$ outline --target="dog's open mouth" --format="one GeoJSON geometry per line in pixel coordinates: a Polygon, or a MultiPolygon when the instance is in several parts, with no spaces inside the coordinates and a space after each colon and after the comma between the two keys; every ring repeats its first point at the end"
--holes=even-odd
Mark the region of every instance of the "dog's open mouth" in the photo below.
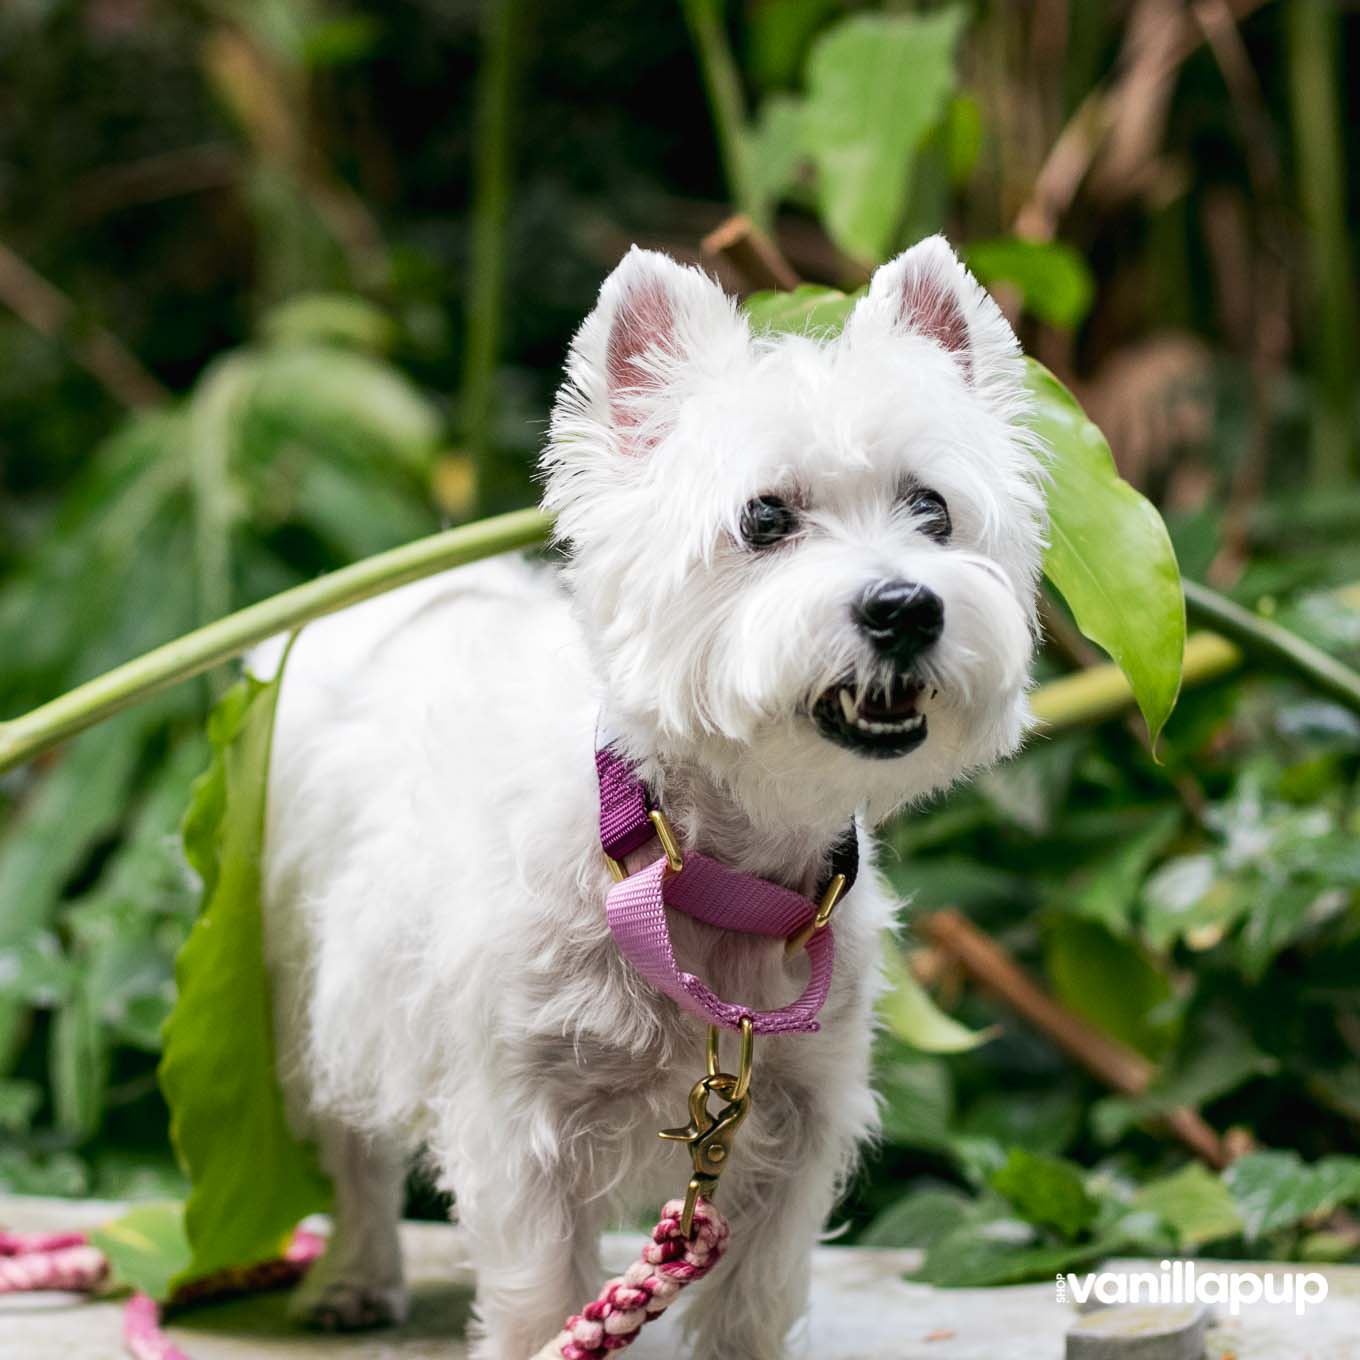
{"type": "Polygon", "coordinates": [[[867,756],[891,758],[907,754],[923,743],[927,735],[927,718],[916,707],[924,686],[918,680],[907,677],[896,680],[889,689],[875,687],[858,697],[852,684],[838,684],[823,692],[813,704],[812,715],[821,733],[833,742],[867,756]]]}

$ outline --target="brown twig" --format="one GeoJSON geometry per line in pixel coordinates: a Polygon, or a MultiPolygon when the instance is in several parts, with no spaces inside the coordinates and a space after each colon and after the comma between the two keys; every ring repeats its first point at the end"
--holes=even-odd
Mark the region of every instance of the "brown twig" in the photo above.
{"type": "Polygon", "coordinates": [[[797,287],[800,279],[774,242],[745,214],[738,214],[729,218],[705,236],[700,244],[704,259],[725,261],[749,286],[749,291],[769,289],[789,291],[797,287]]]}
{"type": "Polygon", "coordinates": [[[22,257],[0,242],[0,301],[36,332],[50,339],[67,344],[75,361],[90,374],[118,403],[133,408],[156,405],[170,400],[170,393],[111,332],[95,323],[81,320],[73,301],[34,270],[22,257]]]}
{"type": "MultiPolygon", "coordinates": [[[[1147,1090],[1157,1070],[1147,1059],[1085,1022],[1050,997],[996,943],[954,910],[932,912],[917,923],[920,935],[953,959],[978,983],[1046,1034],[1056,1045],[1105,1084],[1126,1095],[1136,1096],[1147,1090]]],[[[1231,1161],[1220,1135],[1194,1110],[1180,1107],[1163,1116],[1168,1129],[1196,1156],[1218,1170],[1231,1161]]]]}

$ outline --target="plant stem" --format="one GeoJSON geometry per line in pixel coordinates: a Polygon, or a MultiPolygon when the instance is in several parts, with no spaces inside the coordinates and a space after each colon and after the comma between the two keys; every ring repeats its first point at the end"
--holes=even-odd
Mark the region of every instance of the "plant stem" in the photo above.
{"type": "MultiPolygon", "coordinates": [[[[232,602],[231,539],[234,515],[230,477],[240,402],[252,377],[251,359],[237,354],[214,365],[200,384],[189,405],[189,456],[193,502],[197,609],[196,622],[203,626],[230,613],[232,602]]],[[[215,699],[221,692],[209,676],[209,692],[215,699]]]]}
{"type": "Polygon", "coordinates": [[[1298,173],[1298,192],[1307,231],[1316,374],[1312,453],[1312,484],[1336,484],[1346,480],[1351,466],[1354,436],[1356,328],[1353,315],[1355,288],[1347,225],[1344,129],[1339,101],[1338,56],[1342,42],[1341,19],[1332,0],[1291,0],[1287,10],[1288,66],[1298,173]]]}
{"type": "Polygon", "coordinates": [[[127,663],[14,720],[0,724],[0,772],[20,764],[119,711],[232,658],[270,636],[436,572],[507,551],[542,544],[551,524],[544,512],[528,508],[434,535],[364,560],[229,615],[127,663]]]}
{"type": "Polygon", "coordinates": [[[728,40],[724,22],[724,0],[683,0],[682,6],[698,56],[717,137],[720,155],[734,206],[749,217],[762,231],[769,231],[770,207],[756,187],[749,129],[740,77],[728,40]]]}
{"type": "MultiPolygon", "coordinates": [[[[1113,663],[1102,663],[1050,682],[1038,688],[1031,697],[1031,708],[1040,722],[1040,732],[1049,735],[1111,719],[1125,712],[1133,702],[1133,692],[1123,672],[1113,663]]],[[[1200,632],[1189,637],[1186,642],[1182,685],[1186,688],[1210,682],[1238,668],[1243,660],[1243,652],[1227,639],[1214,633],[1200,632]]]]}
{"type": "Polygon", "coordinates": [[[1246,609],[1204,585],[1186,579],[1183,583],[1188,613],[1200,621],[1209,625],[1253,656],[1299,675],[1314,688],[1355,712],[1360,713],[1360,674],[1291,631],[1246,609]]]}
{"type": "Polygon", "coordinates": [[[483,59],[477,87],[477,136],[472,213],[472,236],[466,301],[466,331],[462,399],[463,434],[472,460],[474,505],[484,504],[493,439],[495,383],[505,291],[506,232],[511,178],[511,127],[519,48],[516,37],[517,0],[486,0],[483,10],[483,59]]]}

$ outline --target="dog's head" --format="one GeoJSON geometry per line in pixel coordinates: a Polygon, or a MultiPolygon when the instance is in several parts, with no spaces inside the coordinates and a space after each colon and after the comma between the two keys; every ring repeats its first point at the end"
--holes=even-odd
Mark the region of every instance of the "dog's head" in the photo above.
{"type": "Polygon", "coordinates": [[[600,668],[611,716],[638,744],[706,760],[721,772],[740,766],[795,801],[805,795],[841,812],[867,798],[874,814],[935,790],[1016,747],[1027,725],[1026,691],[1035,634],[1035,595],[1045,521],[1039,460],[1023,422],[1026,410],[1018,343],[998,309],[939,237],[922,242],[879,270],[838,338],[757,335],[714,281],[659,254],[634,249],[614,271],[574,342],[545,460],[546,501],[570,550],[574,594],[600,668]]]}

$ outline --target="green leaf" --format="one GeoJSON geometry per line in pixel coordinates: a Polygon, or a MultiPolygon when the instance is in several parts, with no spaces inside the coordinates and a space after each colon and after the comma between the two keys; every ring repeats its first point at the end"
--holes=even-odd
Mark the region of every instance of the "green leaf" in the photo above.
{"type": "Polygon", "coordinates": [[[1152,1212],[1176,1232],[1180,1250],[1193,1251],[1208,1242],[1238,1234],[1242,1231],[1242,1219],[1224,1182],[1197,1162],[1191,1162],[1175,1173],[1148,1183],[1136,1192],[1131,1202],[1133,1210],[1152,1212]]]}
{"type": "Polygon", "coordinates": [[[805,123],[807,107],[802,99],[779,93],[765,100],[756,123],[752,130],[751,172],[756,190],[763,202],[774,204],[787,196],[799,183],[800,173],[807,162],[805,123]]]}
{"type": "Polygon", "coordinates": [[[1344,1200],[1354,1200],[1360,1192],[1360,1160],[1335,1156],[1310,1167],[1293,1151],[1262,1151],[1248,1154],[1234,1162],[1223,1174],[1224,1182],[1240,1215],[1248,1240],[1255,1240],[1272,1231],[1294,1225],[1306,1217],[1329,1211],[1344,1200]]]}
{"type": "Polygon", "coordinates": [[[956,1053],[970,1050],[986,1042],[994,1036],[995,1030],[972,1031],[939,1010],[928,994],[912,975],[900,950],[892,946],[885,953],[885,974],[889,987],[880,1001],[879,1014],[890,1033],[912,1048],[929,1053],[956,1053]]]}
{"type": "MultiPolygon", "coordinates": [[[[1278,953],[1306,933],[1313,923],[1313,912],[1324,892],[1317,882],[1291,881],[1273,888],[1260,885],[1244,918],[1242,929],[1236,943],[1237,964],[1248,982],[1259,982],[1278,953]]],[[[1334,900],[1338,910],[1345,907],[1344,898],[1338,895],[1334,900]]]]}
{"type": "Polygon", "coordinates": [[[1045,561],[1045,573],[1067,603],[1081,632],[1111,655],[1129,681],[1154,743],[1174,706],[1180,689],[1186,630],[1185,607],[1178,566],[1166,527],[1156,509],[1118,474],[1107,441],[1065,387],[1037,362],[1028,359],[1029,386],[1035,400],[1033,427],[1051,451],[1048,502],[1051,540],[1045,561]]]}
{"type": "Polygon", "coordinates": [[[1117,938],[1095,922],[1065,916],[1056,918],[1045,935],[1045,966],[1058,999],[1097,1028],[1152,1058],[1163,1054],[1173,1039],[1176,1020],[1170,981],[1132,941],[1117,938]]]}
{"type": "MultiPolygon", "coordinates": [[[[147,729],[159,714],[143,709],[122,714],[73,740],[53,770],[33,791],[8,826],[0,852],[0,950],[21,946],[50,921],[65,885],[94,843],[121,821],[126,793],[134,776],[147,729]]],[[[0,1069],[9,1061],[22,1011],[14,1002],[0,999],[0,1069]]]]}
{"type": "Polygon", "coordinates": [[[30,1127],[32,1119],[42,1102],[42,1089],[36,1082],[19,1079],[0,1080],[0,1133],[16,1134],[26,1132],[30,1127]]]}
{"type": "Polygon", "coordinates": [[[991,1139],[1008,1148],[1019,1147],[1032,1152],[1059,1155],[1075,1138],[1082,1126],[1082,1102],[1073,1090],[1059,1086],[1034,1090],[993,1091],[982,1094],[968,1109],[959,1126],[966,1135],[991,1139]]]}
{"type": "Polygon", "coordinates": [[[1001,1222],[980,1225],[964,1224],[931,1245],[920,1269],[907,1278],[945,1288],[978,1288],[1008,1285],[1036,1279],[1052,1280],[1055,1274],[1103,1258],[1121,1249],[1127,1239],[1117,1232],[1082,1245],[1034,1245],[1032,1239],[1019,1241],[1004,1234],[1009,1225],[1001,1222]]]}
{"type": "Polygon", "coordinates": [[[967,1196],[952,1188],[929,1187],[904,1196],[874,1218],[857,1240],[859,1244],[867,1246],[928,1248],[954,1230],[973,1205],[967,1196]]]}
{"type": "Polygon", "coordinates": [[[1095,1221],[1099,1207],[1097,1201],[1086,1191],[1083,1173],[1078,1166],[1060,1158],[1031,1152],[1021,1148],[1012,1148],[1002,1168],[992,1176],[992,1187],[1011,1203],[1028,1223],[1055,1230],[1068,1241],[1075,1239],[1095,1221]]]}
{"type": "Polygon", "coordinates": [[[56,1014],[51,1029],[49,1066],[55,1121],[58,1127],[76,1143],[84,1142],[97,1132],[101,1120],[109,1066],[109,1047],[107,1038],[97,1020],[86,980],[82,980],[56,1014]]]}
{"type": "Polygon", "coordinates": [[[964,258],[980,282],[989,288],[997,284],[1009,284],[1020,290],[1025,310],[1043,322],[1065,330],[1074,329],[1084,320],[1094,298],[1094,280],[1086,260],[1067,243],[1030,241],[1017,238],[1002,238],[973,243],[964,250],[964,258]]]}
{"type": "Polygon", "coordinates": [[[395,340],[395,327],[387,314],[361,298],[344,294],[308,294],[291,299],[272,310],[262,321],[262,334],[272,342],[286,344],[322,343],[347,346],[372,353],[386,353],[395,340]]]}
{"type": "Polygon", "coordinates": [[[1064,905],[1072,913],[1101,924],[1114,935],[1124,937],[1130,933],[1132,915],[1150,865],[1163,852],[1178,833],[1182,819],[1180,807],[1168,806],[1155,811],[1144,826],[1113,845],[1064,905]]]}
{"type": "Polygon", "coordinates": [[[1216,941],[1250,906],[1250,895],[1236,879],[1221,875],[1217,859],[1208,853],[1174,857],[1161,865],[1144,883],[1142,893],[1141,933],[1150,948],[1161,953],[1188,936],[1194,939],[1216,941]]]}
{"type": "Polygon", "coordinates": [[[279,1256],[299,1219],[328,1206],[330,1190],[311,1153],[290,1132],[276,1079],[272,1009],[263,953],[260,870],[270,746],[278,684],[245,679],[224,699],[209,729],[217,751],[213,766],[199,782],[185,825],[187,854],[205,878],[205,907],[177,962],[178,999],[166,1029],[160,1082],[171,1111],[171,1139],[192,1183],[184,1218],[193,1259],[176,1279],[190,1278],[229,1266],[249,1264],[279,1256]]]}
{"type": "Polygon", "coordinates": [[[882,1099],[882,1134],[886,1141],[897,1146],[943,1151],[950,1147],[950,1129],[953,1113],[953,1083],[944,1061],[898,1049],[888,1040],[881,1042],[874,1069],[874,1085],[882,1099]]]}
{"type": "Polygon", "coordinates": [[[961,6],[948,6],[927,14],[903,15],[860,14],[849,17],[820,36],[809,55],[804,133],[818,174],[818,197],[822,221],[838,246],[861,261],[875,263],[889,256],[907,204],[917,148],[941,118],[956,84],[954,54],[967,14],[961,6]]]}
{"type": "Polygon", "coordinates": [[[753,330],[781,333],[820,334],[838,334],[863,291],[847,294],[835,289],[811,285],[801,285],[791,291],[765,291],[752,294],[745,299],[744,307],[753,330]]]}
{"type": "Polygon", "coordinates": [[[188,1268],[192,1256],[184,1225],[184,1205],[176,1200],[138,1205],[119,1218],[93,1231],[90,1241],[108,1257],[114,1284],[142,1291],[158,1301],[168,1298],[175,1282],[188,1268]]]}

